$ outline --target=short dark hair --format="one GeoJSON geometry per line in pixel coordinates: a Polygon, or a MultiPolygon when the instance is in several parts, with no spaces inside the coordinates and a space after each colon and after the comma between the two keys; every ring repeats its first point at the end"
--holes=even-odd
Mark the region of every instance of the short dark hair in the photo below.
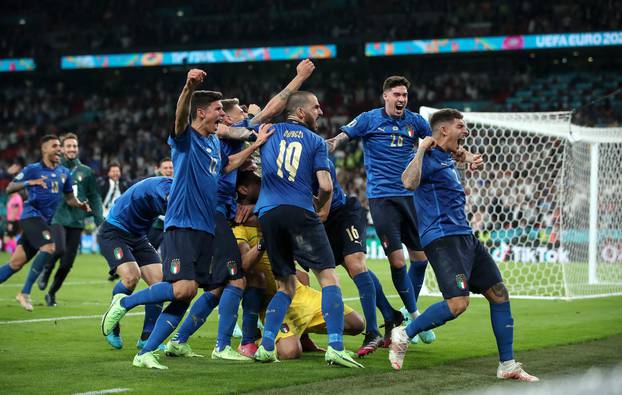
{"type": "Polygon", "coordinates": [[[54,140],[60,140],[58,136],[51,134],[47,134],[49,135],[44,135],[40,140],[40,145],[42,145],[49,141],[54,140]]]}
{"type": "Polygon", "coordinates": [[[239,99],[235,98],[230,98],[232,99],[225,99],[221,100],[221,102],[223,106],[223,110],[225,113],[230,111],[231,110],[237,105],[239,105],[239,99]]]}
{"type": "Polygon", "coordinates": [[[237,178],[237,186],[247,186],[251,184],[251,182],[261,181],[261,177],[257,175],[254,171],[243,171],[238,173],[237,178]]]}
{"type": "Polygon", "coordinates": [[[216,101],[221,100],[223,96],[222,93],[214,91],[199,90],[194,92],[191,97],[191,117],[193,120],[196,116],[197,109],[200,107],[207,107],[212,103],[216,101]]]}
{"type": "Polygon", "coordinates": [[[67,133],[63,135],[62,135],[60,139],[61,145],[63,144],[65,140],[74,139],[77,141],[78,141],[78,137],[76,134],[72,133],[67,133]]]}
{"type": "Polygon", "coordinates": [[[407,78],[403,76],[390,76],[384,81],[383,86],[383,92],[391,89],[398,86],[405,86],[407,90],[408,88],[409,90],[411,84],[407,78]]]}
{"type": "Polygon", "coordinates": [[[163,164],[162,163],[170,161],[171,161],[173,160],[169,157],[166,157],[162,158],[159,162],[159,166],[163,164]]]}
{"type": "Polygon", "coordinates": [[[291,94],[288,99],[285,110],[287,116],[288,116],[294,113],[298,107],[303,107],[308,104],[313,93],[306,91],[298,91],[291,94]]]}
{"type": "Polygon", "coordinates": [[[430,126],[432,130],[437,125],[442,122],[451,122],[455,119],[464,119],[463,114],[459,111],[455,109],[447,108],[439,110],[432,114],[430,118],[430,126]]]}
{"type": "Polygon", "coordinates": [[[107,167],[107,172],[109,172],[112,167],[119,167],[119,169],[121,169],[121,165],[119,161],[114,160],[110,162],[109,163],[107,167]]]}

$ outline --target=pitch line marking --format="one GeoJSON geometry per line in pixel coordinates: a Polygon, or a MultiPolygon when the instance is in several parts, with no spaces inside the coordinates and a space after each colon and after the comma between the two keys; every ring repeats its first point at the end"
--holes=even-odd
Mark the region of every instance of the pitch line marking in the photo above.
{"type": "Polygon", "coordinates": [[[113,389],[108,389],[96,391],[92,391],[79,393],[75,393],[74,395],[92,395],[107,394],[120,393],[130,391],[132,390],[129,388],[111,388],[113,389]]]}

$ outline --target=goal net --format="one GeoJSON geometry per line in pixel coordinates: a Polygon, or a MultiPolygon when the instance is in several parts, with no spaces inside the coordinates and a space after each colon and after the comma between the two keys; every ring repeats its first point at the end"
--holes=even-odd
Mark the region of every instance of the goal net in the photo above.
{"type": "MultiPolygon", "coordinates": [[[[484,155],[485,168],[474,172],[463,169],[463,183],[467,197],[466,211],[476,235],[487,247],[498,265],[511,295],[538,298],[573,298],[607,296],[622,293],[622,154],[622,128],[588,128],[571,125],[571,112],[515,113],[474,113],[464,112],[470,132],[464,148],[484,155]]],[[[430,267],[425,284],[427,292],[435,294],[439,291],[430,267]]],[[[427,119],[436,110],[423,106],[419,112],[427,119]]]]}

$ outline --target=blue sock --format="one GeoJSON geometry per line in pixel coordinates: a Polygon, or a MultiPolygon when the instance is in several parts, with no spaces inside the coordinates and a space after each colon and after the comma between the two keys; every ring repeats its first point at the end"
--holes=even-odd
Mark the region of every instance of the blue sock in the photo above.
{"type": "Polygon", "coordinates": [[[139,305],[144,305],[152,303],[161,303],[167,301],[174,301],[173,284],[166,282],[160,282],[138,292],[121,300],[121,306],[129,310],[139,305]]]}
{"type": "Polygon", "coordinates": [[[425,272],[427,267],[428,261],[426,260],[424,261],[411,261],[410,266],[408,271],[408,275],[413,285],[415,296],[415,298],[418,302],[419,295],[424,282],[425,276],[425,272]]]}
{"type": "Polygon", "coordinates": [[[21,292],[25,294],[30,294],[33,285],[36,281],[45,265],[51,258],[51,254],[41,251],[40,250],[32,264],[29,272],[27,277],[25,281],[21,292]]]}
{"type": "Polygon", "coordinates": [[[241,342],[242,345],[253,343],[257,338],[257,322],[264,292],[264,289],[255,287],[249,287],[245,290],[242,302],[243,313],[242,324],[242,332],[243,336],[241,342]]]}
{"type": "Polygon", "coordinates": [[[420,332],[429,330],[442,325],[448,321],[455,319],[449,308],[447,301],[444,300],[431,305],[420,315],[411,322],[406,328],[406,332],[409,337],[412,338],[420,332]]]}
{"type": "Polygon", "coordinates": [[[154,303],[152,304],[145,304],[145,314],[142,332],[141,335],[141,340],[145,340],[149,337],[155,326],[157,320],[162,311],[163,305],[161,304],[154,303]]]}
{"type": "Polygon", "coordinates": [[[226,346],[230,345],[233,331],[238,318],[238,311],[244,290],[241,288],[231,285],[227,285],[224,289],[223,293],[220,299],[219,308],[219,314],[218,331],[216,343],[216,347],[218,351],[222,351],[226,346]]]}
{"type": "Polygon", "coordinates": [[[128,288],[120,281],[118,281],[113,288],[112,293],[113,296],[117,294],[122,294],[131,295],[133,291],[128,288]]]}
{"type": "Polygon", "coordinates": [[[264,327],[264,332],[261,345],[268,351],[273,351],[275,347],[275,339],[282,324],[290,304],[291,304],[291,297],[282,291],[278,291],[271,300],[266,310],[265,322],[264,327]]]}
{"type": "Polygon", "coordinates": [[[413,285],[409,278],[407,274],[407,270],[405,266],[401,268],[397,269],[391,267],[391,274],[394,285],[408,312],[411,313],[417,311],[415,295],[413,285]]]}
{"type": "Polygon", "coordinates": [[[176,328],[181,320],[189,305],[188,301],[173,300],[162,312],[156,322],[155,326],[144,347],[139,353],[139,355],[156,350],[176,328]]]}
{"type": "Polygon", "coordinates": [[[0,283],[3,283],[15,273],[18,271],[15,271],[11,268],[9,263],[4,264],[6,265],[0,266],[0,283]]]}
{"type": "Polygon", "coordinates": [[[180,343],[186,343],[189,337],[197,331],[204,323],[212,311],[218,304],[219,298],[210,292],[204,292],[191,306],[189,314],[183,322],[174,339],[180,343]]]}
{"type": "Polygon", "coordinates": [[[514,359],[513,348],[513,336],[514,322],[511,314],[510,303],[509,301],[498,304],[490,304],[490,313],[493,331],[495,336],[498,348],[500,361],[502,362],[514,359]]]}
{"type": "Polygon", "coordinates": [[[385,322],[389,321],[393,321],[394,315],[394,310],[383,291],[382,285],[377,277],[373,271],[369,270],[368,272],[374,284],[376,295],[376,302],[377,306],[381,313],[385,322]]]}
{"type": "Polygon", "coordinates": [[[343,349],[344,312],[343,300],[341,290],[338,286],[333,285],[331,286],[322,287],[322,312],[326,325],[328,337],[328,344],[334,349],[341,352],[343,349]]]}
{"type": "Polygon", "coordinates": [[[374,287],[374,283],[369,273],[370,272],[362,272],[353,277],[353,280],[358,289],[361,304],[366,322],[366,333],[374,333],[379,335],[376,313],[376,291],[374,287]]]}

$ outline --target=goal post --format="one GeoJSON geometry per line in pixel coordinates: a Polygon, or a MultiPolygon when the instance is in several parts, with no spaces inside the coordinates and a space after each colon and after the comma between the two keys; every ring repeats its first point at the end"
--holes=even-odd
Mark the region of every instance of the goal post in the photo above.
{"type": "MultiPolygon", "coordinates": [[[[463,183],[467,197],[467,215],[477,236],[488,248],[500,269],[510,293],[514,296],[534,298],[577,298],[622,295],[622,165],[622,128],[588,128],[571,124],[571,112],[497,113],[463,112],[470,132],[464,144],[468,150],[482,154],[485,162],[484,168],[475,172],[463,170],[463,183]]],[[[438,294],[438,289],[431,268],[425,283],[427,293],[438,294]]],[[[436,109],[421,106],[420,113],[427,119],[436,109]]]]}

